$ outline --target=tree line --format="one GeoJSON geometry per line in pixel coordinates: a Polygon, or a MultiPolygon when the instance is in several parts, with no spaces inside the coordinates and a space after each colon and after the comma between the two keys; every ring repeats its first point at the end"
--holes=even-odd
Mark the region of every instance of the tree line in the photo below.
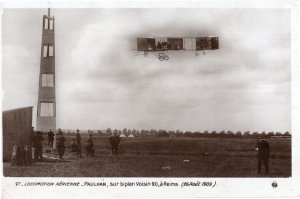
{"type": "Polygon", "coordinates": [[[141,129],[143,130],[130,129],[124,128],[123,130],[113,129],[109,128],[104,131],[100,130],[99,129],[97,133],[100,135],[104,135],[116,133],[120,135],[121,134],[125,135],[126,136],[132,135],[136,137],[143,136],[147,136],[168,137],[179,137],[200,138],[259,138],[259,137],[263,138],[278,137],[282,136],[287,137],[291,137],[291,133],[287,131],[283,133],[284,132],[264,132],[266,131],[260,132],[253,132],[247,131],[243,132],[239,131],[235,132],[231,131],[213,131],[209,132],[208,130],[202,132],[198,131],[185,131],[175,130],[177,131],[169,130],[170,131],[160,129],[160,130],[153,129],[149,130],[141,129]]]}

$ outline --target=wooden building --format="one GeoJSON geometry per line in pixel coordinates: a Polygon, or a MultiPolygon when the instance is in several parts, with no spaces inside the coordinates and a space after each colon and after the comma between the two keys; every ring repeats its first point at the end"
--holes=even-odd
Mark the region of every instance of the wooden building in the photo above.
{"type": "Polygon", "coordinates": [[[3,143],[3,161],[9,161],[11,157],[13,145],[16,144],[20,150],[23,150],[25,146],[29,146],[31,145],[32,123],[32,115],[33,107],[23,107],[25,108],[20,108],[11,110],[3,111],[2,117],[3,123],[2,121],[3,143]]]}

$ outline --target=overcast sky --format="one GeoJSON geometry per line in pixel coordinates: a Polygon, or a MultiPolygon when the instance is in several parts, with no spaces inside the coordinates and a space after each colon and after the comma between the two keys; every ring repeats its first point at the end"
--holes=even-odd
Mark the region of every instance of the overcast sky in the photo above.
{"type": "MultiPolygon", "coordinates": [[[[274,131],[291,131],[290,101],[291,97],[290,26],[290,12],[286,9],[51,9],[55,17],[56,67],[57,128],[87,129],[126,128],[146,129],[191,130],[274,131]],[[220,41],[220,50],[206,51],[206,55],[195,56],[194,52],[168,51],[169,60],[161,62],[152,53],[146,58],[135,51],[136,45],[136,37],[167,37],[210,36],[218,36],[220,41]]],[[[4,93],[3,110],[26,106],[34,106],[34,123],[36,118],[36,112],[42,28],[42,15],[47,14],[47,9],[4,9],[2,21],[2,80],[4,93]]]]}

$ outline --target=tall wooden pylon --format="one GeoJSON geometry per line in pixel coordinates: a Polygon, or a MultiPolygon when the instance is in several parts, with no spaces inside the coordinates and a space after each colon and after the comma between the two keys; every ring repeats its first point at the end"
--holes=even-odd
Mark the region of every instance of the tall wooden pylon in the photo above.
{"type": "Polygon", "coordinates": [[[54,131],[56,128],[56,106],[55,83],[55,28],[54,17],[50,17],[50,8],[48,8],[48,15],[44,15],[43,18],[42,40],[41,49],[40,65],[39,84],[37,111],[36,129],[40,131],[48,131],[50,127],[54,131]]]}

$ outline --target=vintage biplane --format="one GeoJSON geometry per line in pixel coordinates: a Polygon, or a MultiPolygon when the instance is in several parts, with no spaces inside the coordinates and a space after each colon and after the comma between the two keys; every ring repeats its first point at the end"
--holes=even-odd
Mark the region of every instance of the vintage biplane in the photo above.
{"type": "Polygon", "coordinates": [[[166,62],[169,58],[169,57],[166,52],[172,50],[194,51],[196,56],[200,55],[198,51],[203,51],[203,55],[204,54],[204,50],[214,50],[219,49],[219,44],[218,37],[214,37],[210,36],[207,37],[171,37],[141,38],[137,38],[137,51],[139,51],[143,53],[145,57],[147,57],[149,53],[153,53],[156,57],[157,56],[160,61],[166,60],[166,62]]]}

